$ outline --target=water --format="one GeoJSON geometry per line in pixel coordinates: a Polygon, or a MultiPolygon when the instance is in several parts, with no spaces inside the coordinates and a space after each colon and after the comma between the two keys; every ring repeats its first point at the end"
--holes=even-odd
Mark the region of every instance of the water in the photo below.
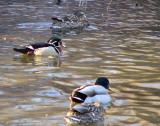
{"type": "Polygon", "coordinates": [[[113,1],[106,14],[106,7],[109,1],[102,0],[98,1],[92,0],[88,2],[85,11],[90,22],[93,24],[89,30],[81,31],[77,33],[71,33],[64,35],[64,42],[67,44],[61,59],[38,57],[33,58],[21,57],[11,49],[17,45],[26,44],[33,42],[45,41],[52,35],[49,26],[51,23],[50,17],[54,15],[61,16],[70,13],[74,10],[79,9],[77,1],[65,1],[58,6],[53,0],[27,0],[5,0],[0,2],[0,60],[0,110],[0,125],[5,126],[67,126],[63,119],[69,107],[69,103],[68,98],[71,91],[75,88],[82,85],[93,83],[98,76],[108,76],[111,83],[111,87],[115,92],[111,94],[114,100],[113,105],[108,109],[103,126],[158,126],[160,123],[160,75],[160,27],[160,4],[159,0],[148,0],[144,1],[130,0],[123,1],[123,0],[113,1]]]}

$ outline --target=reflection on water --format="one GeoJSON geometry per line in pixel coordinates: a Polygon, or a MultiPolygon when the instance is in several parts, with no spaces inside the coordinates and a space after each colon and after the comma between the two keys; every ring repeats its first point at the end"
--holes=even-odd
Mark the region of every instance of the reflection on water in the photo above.
{"type": "Polygon", "coordinates": [[[20,61],[21,63],[32,64],[34,66],[45,66],[56,67],[60,67],[61,63],[61,59],[58,57],[48,57],[34,56],[19,55],[15,56],[14,59],[16,61],[20,61]]]}
{"type": "Polygon", "coordinates": [[[34,23],[22,23],[18,24],[17,28],[23,29],[27,29],[34,30],[34,29],[39,30],[43,30],[48,29],[51,25],[53,23],[49,22],[38,22],[34,23]]]}
{"type": "Polygon", "coordinates": [[[93,123],[89,124],[66,124],[66,126],[100,126],[106,126],[106,124],[104,125],[104,124],[103,120],[102,122],[93,123]]]}
{"type": "Polygon", "coordinates": [[[0,110],[0,125],[19,126],[63,126],[67,125],[63,119],[66,114],[69,107],[69,103],[68,98],[71,91],[75,88],[95,81],[98,76],[108,76],[111,83],[111,87],[115,91],[111,94],[114,100],[112,105],[107,111],[105,117],[104,126],[134,126],[157,126],[160,122],[159,113],[160,105],[159,99],[160,93],[160,45],[159,41],[160,39],[160,0],[153,0],[126,0],[113,1],[106,15],[106,8],[108,1],[100,0],[102,1],[88,0],[85,12],[91,23],[91,28],[77,33],[70,33],[64,36],[63,40],[67,46],[64,51],[64,55],[59,59],[43,57],[25,57],[17,56],[11,49],[16,45],[26,44],[32,42],[46,41],[51,36],[51,32],[49,28],[50,21],[50,17],[54,15],[61,16],[72,13],[72,11],[82,7],[78,7],[79,1],[72,0],[70,1],[62,1],[60,5],[55,4],[52,0],[37,0],[31,1],[19,0],[7,0],[0,2],[0,60],[0,110]]]}

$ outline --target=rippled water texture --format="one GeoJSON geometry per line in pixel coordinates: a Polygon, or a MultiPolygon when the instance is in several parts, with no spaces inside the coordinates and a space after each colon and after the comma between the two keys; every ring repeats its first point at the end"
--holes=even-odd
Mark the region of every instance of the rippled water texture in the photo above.
{"type": "Polygon", "coordinates": [[[0,126],[66,126],[63,118],[67,112],[69,105],[68,97],[71,91],[78,86],[93,83],[98,76],[108,76],[114,93],[111,94],[114,100],[113,105],[108,109],[103,126],[158,126],[160,123],[160,0],[113,0],[107,11],[108,0],[89,0],[86,7],[78,7],[78,0],[65,0],[58,6],[54,0],[4,0],[0,2],[0,78],[0,126]],[[72,32],[65,35],[63,41],[67,44],[64,53],[61,59],[38,57],[24,57],[12,51],[12,48],[18,45],[34,42],[45,41],[51,36],[51,32],[49,28],[51,23],[50,17],[54,15],[58,16],[62,16],[80,8],[84,10],[91,24],[91,28],[77,33],[72,32]]]}

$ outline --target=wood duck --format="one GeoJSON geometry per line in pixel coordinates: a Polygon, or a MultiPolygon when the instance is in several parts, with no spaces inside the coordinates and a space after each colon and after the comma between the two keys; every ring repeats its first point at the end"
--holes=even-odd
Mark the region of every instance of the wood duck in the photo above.
{"type": "Polygon", "coordinates": [[[14,51],[19,52],[26,55],[30,55],[45,56],[59,56],[63,53],[62,52],[64,45],[59,36],[54,36],[50,38],[47,42],[43,42],[33,43],[28,45],[22,46],[18,48],[13,48],[14,51]]]}

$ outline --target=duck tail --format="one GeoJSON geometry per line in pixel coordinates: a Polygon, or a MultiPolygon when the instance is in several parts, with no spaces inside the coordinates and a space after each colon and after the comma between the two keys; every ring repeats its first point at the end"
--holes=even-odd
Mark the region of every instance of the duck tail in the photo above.
{"type": "Polygon", "coordinates": [[[29,51],[29,49],[25,48],[13,48],[14,51],[19,52],[25,54],[27,54],[29,51]]]}

